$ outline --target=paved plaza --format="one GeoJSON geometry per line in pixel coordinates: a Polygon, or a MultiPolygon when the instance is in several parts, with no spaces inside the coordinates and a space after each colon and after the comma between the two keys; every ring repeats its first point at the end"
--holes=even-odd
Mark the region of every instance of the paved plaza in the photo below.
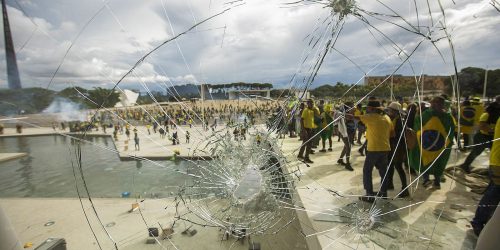
{"type": "MultiPolygon", "coordinates": [[[[276,237],[255,237],[263,243],[263,249],[374,249],[392,248],[417,249],[423,244],[433,249],[472,249],[476,239],[471,233],[468,226],[476,207],[480,195],[471,192],[469,188],[447,177],[440,190],[429,191],[424,189],[420,181],[415,181],[416,175],[409,175],[411,186],[411,198],[377,201],[376,206],[383,215],[378,218],[377,225],[367,232],[359,232],[353,213],[370,209],[370,204],[358,201],[358,196],[363,194],[362,181],[362,166],[364,159],[357,152],[357,146],[353,147],[352,173],[336,163],[343,143],[334,140],[333,152],[312,154],[313,164],[307,165],[297,161],[295,157],[301,142],[295,138],[287,138],[278,141],[290,163],[288,171],[300,170],[300,179],[296,183],[295,207],[288,208],[296,210],[297,218],[290,226],[276,237]]],[[[92,214],[93,210],[86,198],[81,202],[76,198],[1,198],[0,202],[22,243],[32,242],[36,244],[50,237],[64,237],[71,249],[97,249],[96,243],[83,213],[92,214]],[[50,221],[56,222],[51,226],[43,226],[50,221]]],[[[138,211],[128,213],[136,199],[93,199],[98,213],[106,228],[102,228],[95,219],[88,221],[100,239],[106,239],[106,229],[123,249],[174,249],[168,239],[154,245],[148,245],[144,243],[147,238],[146,223],[158,221],[167,226],[174,218],[173,210],[161,206],[173,203],[165,199],[149,199],[141,203],[142,216],[138,211]]],[[[191,158],[194,147],[201,147],[211,133],[198,126],[182,126],[177,129],[181,143],[177,145],[156,133],[149,134],[145,126],[137,126],[140,139],[140,151],[134,150],[133,139],[127,139],[125,135],[119,135],[113,146],[122,160],[137,157],[157,159],[167,159],[179,150],[179,157],[191,158]],[[186,143],[183,135],[188,130],[191,135],[191,143],[186,143]]],[[[206,249],[230,248],[235,249],[248,249],[246,243],[220,242],[220,232],[196,227],[198,234],[191,238],[176,231],[171,240],[180,246],[190,247],[194,240],[206,242],[206,249]]],[[[25,126],[22,134],[16,134],[13,128],[6,128],[3,137],[60,134],[66,136],[76,136],[65,131],[25,126]]],[[[449,168],[461,163],[464,157],[461,152],[454,150],[449,162],[449,168]]],[[[476,167],[487,168],[488,156],[484,153],[475,162],[476,167]]],[[[90,136],[111,136],[111,131],[92,131],[90,136]]],[[[399,192],[400,184],[395,175],[395,190],[388,193],[392,198],[399,192]]],[[[101,240],[105,250],[112,247],[112,241],[101,240]]],[[[374,186],[379,185],[380,180],[374,173],[374,186]]],[[[219,126],[220,132],[225,132],[225,127],[219,126]]],[[[183,226],[179,224],[177,230],[182,230],[183,226]]],[[[206,158],[210,155],[199,155],[206,158]]],[[[464,175],[457,171],[456,175],[464,175]]]]}

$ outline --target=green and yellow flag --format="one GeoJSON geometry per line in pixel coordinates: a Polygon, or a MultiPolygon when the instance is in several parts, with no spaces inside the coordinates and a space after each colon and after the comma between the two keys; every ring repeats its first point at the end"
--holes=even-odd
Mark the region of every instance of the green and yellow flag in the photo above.
{"type": "Polygon", "coordinates": [[[460,122],[461,128],[461,132],[465,134],[473,134],[473,129],[476,113],[476,109],[470,106],[463,106],[462,108],[461,106],[460,122]]]}
{"type": "Polygon", "coordinates": [[[442,112],[438,112],[428,109],[422,113],[422,117],[416,117],[414,127],[416,133],[418,144],[410,153],[410,164],[416,171],[423,171],[429,167],[433,167],[429,171],[430,174],[436,174],[441,175],[445,168],[449,158],[455,130],[454,132],[455,127],[452,116],[448,113],[442,112]]]}

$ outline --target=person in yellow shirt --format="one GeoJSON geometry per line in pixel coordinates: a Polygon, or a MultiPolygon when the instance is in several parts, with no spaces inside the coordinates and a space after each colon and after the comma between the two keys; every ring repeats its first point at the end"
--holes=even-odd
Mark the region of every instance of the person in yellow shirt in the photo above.
{"type": "Polygon", "coordinates": [[[478,97],[473,97],[471,101],[471,105],[478,111],[475,117],[475,119],[478,123],[479,119],[479,118],[484,111],[484,108],[483,103],[482,103],[480,98],[478,97]]]}
{"type": "MultiPolygon", "coordinates": [[[[480,124],[480,118],[481,116],[484,112],[484,108],[483,103],[482,103],[480,98],[478,97],[473,97],[471,101],[471,106],[475,109],[474,124],[474,134],[478,132],[480,124]]],[[[475,142],[474,143],[475,145],[475,142]]]]}
{"type": "Polygon", "coordinates": [[[464,172],[470,173],[471,169],[471,165],[474,160],[487,148],[491,148],[492,144],[493,135],[497,118],[500,116],[500,96],[497,96],[495,102],[491,103],[486,109],[486,112],[481,115],[479,125],[479,132],[475,135],[474,140],[474,146],[462,165],[460,165],[464,172]]]}
{"type": "Polygon", "coordinates": [[[363,185],[366,192],[365,196],[360,197],[360,200],[374,203],[376,195],[384,197],[387,197],[387,181],[385,177],[388,164],[388,157],[391,150],[390,141],[391,134],[394,133],[392,129],[393,128],[391,120],[384,112],[379,101],[377,100],[373,100],[368,102],[366,114],[357,117],[366,125],[367,150],[366,157],[363,168],[363,185]],[[379,194],[375,194],[373,189],[372,176],[373,167],[377,168],[382,181],[379,194]]]}
{"type": "Polygon", "coordinates": [[[476,111],[475,111],[474,107],[471,106],[471,102],[469,100],[465,100],[462,104],[460,111],[460,132],[462,133],[464,142],[463,146],[465,150],[472,140],[471,136],[472,137],[474,134],[474,123],[475,115],[476,111]]]}
{"type": "Polygon", "coordinates": [[[491,151],[490,158],[490,166],[489,170],[490,178],[490,183],[478,205],[475,215],[471,223],[473,230],[476,235],[479,235],[488,221],[495,211],[500,201],[500,118],[497,118],[494,135],[494,139],[491,151]]]}
{"type": "Polygon", "coordinates": [[[307,105],[302,112],[301,117],[301,138],[303,138],[303,141],[299,151],[298,158],[303,160],[304,162],[309,163],[314,163],[310,160],[309,155],[312,149],[313,139],[314,135],[314,131],[316,128],[315,122],[314,120],[315,116],[319,116],[319,109],[315,108],[314,103],[312,99],[307,99],[307,105]],[[305,150],[305,155],[304,153],[305,150]]]}

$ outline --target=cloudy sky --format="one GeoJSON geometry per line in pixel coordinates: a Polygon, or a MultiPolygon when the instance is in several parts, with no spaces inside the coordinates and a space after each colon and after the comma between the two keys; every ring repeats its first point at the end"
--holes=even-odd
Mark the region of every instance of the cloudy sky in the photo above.
{"type": "MultiPolygon", "coordinates": [[[[215,0],[84,0],[6,0],[7,6],[23,87],[35,86],[42,87],[56,90],[75,85],[91,88],[96,86],[109,87],[116,82],[140,59],[154,48],[197,23],[228,8],[232,8],[161,47],[146,58],[135,71],[123,80],[123,86],[137,88],[145,85],[153,89],[163,86],[188,83],[270,82],[277,86],[287,87],[295,74],[299,85],[302,77],[309,75],[335,29],[328,23],[337,24],[338,16],[330,7],[319,4],[303,4],[287,5],[284,0],[215,0]]],[[[413,0],[357,0],[357,17],[349,13],[342,21],[342,29],[333,48],[325,57],[313,86],[337,82],[354,83],[363,79],[364,75],[413,74],[445,75],[453,73],[453,62],[460,68],[469,66],[500,68],[500,13],[490,5],[490,0],[441,0],[445,13],[444,17],[437,2],[418,0],[416,7],[413,0]],[[455,61],[446,36],[446,32],[450,35],[455,51],[455,61]]],[[[6,72],[4,49],[0,50],[1,72],[6,72]]],[[[7,88],[5,73],[0,76],[0,88],[7,88]]]]}

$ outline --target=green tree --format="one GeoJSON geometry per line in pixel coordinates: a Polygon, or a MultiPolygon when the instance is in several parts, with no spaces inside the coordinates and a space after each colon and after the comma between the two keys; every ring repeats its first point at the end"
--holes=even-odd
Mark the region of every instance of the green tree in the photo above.
{"type": "Polygon", "coordinates": [[[42,111],[50,105],[54,99],[56,93],[54,91],[43,88],[24,88],[20,89],[0,89],[0,115],[12,115],[19,114],[23,112],[27,114],[38,113],[42,111]]]}
{"type": "Polygon", "coordinates": [[[88,96],[88,90],[80,87],[70,87],[64,89],[57,93],[57,96],[65,98],[70,100],[76,103],[84,104],[85,105],[87,104],[86,99],[84,96],[88,96]]]}
{"type": "Polygon", "coordinates": [[[107,107],[114,107],[116,104],[120,99],[119,93],[113,90],[106,89],[99,87],[97,87],[92,90],[88,90],[88,96],[90,100],[86,100],[87,106],[88,106],[92,108],[107,107]]]}
{"type": "Polygon", "coordinates": [[[471,95],[482,94],[483,85],[484,81],[485,70],[480,68],[468,67],[461,70],[458,75],[459,84],[462,95],[471,95]]]}

